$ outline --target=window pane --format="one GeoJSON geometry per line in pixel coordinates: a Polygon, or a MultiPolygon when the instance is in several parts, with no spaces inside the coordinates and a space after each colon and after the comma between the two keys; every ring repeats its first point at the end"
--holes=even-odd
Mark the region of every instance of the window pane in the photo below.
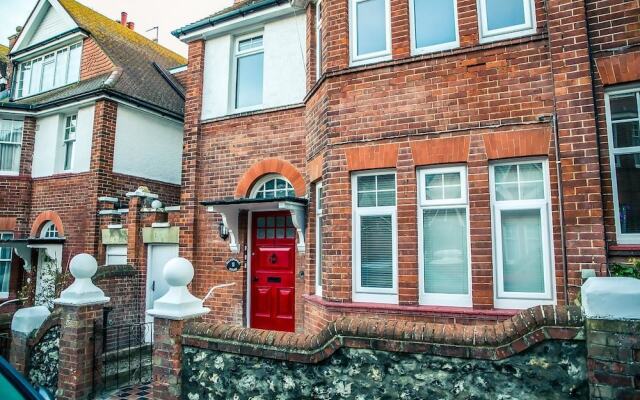
{"type": "Polygon", "coordinates": [[[316,285],[321,287],[322,283],[322,253],[323,241],[322,224],[322,220],[321,216],[316,218],[317,228],[317,242],[316,247],[317,245],[316,255],[317,259],[316,261],[317,265],[316,278],[316,285]]]}
{"type": "Polygon", "coordinates": [[[263,46],[263,37],[261,36],[250,38],[239,41],[238,46],[238,51],[245,51],[253,49],[260,48],[263,46]]]}
{"type": "Polygon", "coordinates": [[[372,175],[370,176],[359,176],[357,179],[358,191],[372,191],[376,189],[376,177],[372,175]]]}
{"type": "Polygon", "coordinates": [[[640,233],[640,153],[630,154],[615,156],[615,164],[619,212],[619,222],[622,234],[631,233],[637,234],[640,233]]]}
{"type": "Polygon", "coordinates": [[[81,51],[82,49],[80,45],[76,45],[70,49],[69,62],[67,83],[71,83],[75,82],[79,80],[80,68],[81,51]]]}
{"type": "Polygon", "coordinates": [[[360,236],[361,244],[361,286],[375,288],[393,288],[393,259],[392,236],[392,218],[389,214],[382,216],[361,216],[360,236]]]}
{"type": "Polygon", "coordinates": [[[640,123],[637,121],[631,121],[627,122],[621,122],[612,124],[614,147],[617,148],[640,146],[640,123]]]}
{"type": "Polygon", "coordinates": [[[362,55],[386,50],[386,31],[385,0],[365,0],[356,3],[357,45],[357,54],[362,55]]]}
{"type": "Polygon", "coordinates": [[[414,0],[414,12],[415,46],[418,48],[453,42],[456,40],[455,25],[456,18],[454,6],[454,0],[414,0]]]}
{"type": "Polygon", "coordinates": [[[377,176],[377,189],[380,190],[395,190],[395,175],[389,174],[385,175],[381,175],[377,176]]]}
{"type": "Polygon", "coordinates": [[[236,108],[241,108],[262,104],[263,80],[263,53],[259,53],[238,58],[237,63],[237,77],[236,100],[236,108]]]}
{"type": "Polygon", "coordinates": [[[380,191],[382,192],[378,192],[378,206],[395,206],[395,191],[380,191]]]}
{"type": "Polygon", "coordinates": [[[508,292],[544,293],[544,276],[543,271],[544,265],[540,210],[501,210],[502,251],[504,290],[508,292]]]}
{"type": "Polygon", "coordinates": [[[68,49],[63,49],[65,50],[58,51],[57,55],[55,77],[55,86],[57,87],[62,86],[66,84],[67,70],[68,65],[69,53],[68,49]]]}
{"type": "Polygon", "coordinates": [[[544,191],[544,186],[542,182],[535,182],[533,183],[522,183],[520,187],[521,193],[520,200],[525,200],[544,199],[545,196],[544,191]]]}
{"type": "Polygon", "coordinates": [[[437,209],[435,210],[423,210],[423,234],[424,256],[424,285],[426,293],[463,294],[468,294],[467,228],[466,223],[466,209],[437,209]]]}
{"type": "Polygon", "coordinates": [[[496,183],[517,182],[518,178],[517,171],[517,165],[500,165],[495,167],[495,177],[496,183]]]}
{"type": "Polygon", "coordinates": [[[525,24],[525,12],[523,0],[486,0],[487,25],[489,30],[499,29],[514,26],[525,24]]]}
{"type": "Polygon", "coordinates": [[[72,166],[72,162],[73,154],[74,143],[72,142],[67,142],[65,145],[65,155],[64,170],[70,170],[72,166]]]}
{"type": "Polygon", "coordinates": [[[375,207],[376,205],[376,193],[374,192],[366,192],[362,193],[358,193],[358,207],[375,207]]]}
{"type": "Polygon", "coordinates": [[[54,85],[55,63],[55,55],[50,55],[45,58],[43,68],[42,87],[42,91],[50,90],[54,85]]]}
{"type": "Polygon", "coordinates": [[[32,63],[32,77],[30,85],[29,93],[32,94],[38,93],[40,90],[40,85],[42,73],[42,59],[38,59],[32,63]]]}
{"type": "Polygon", "coordinates": [[[498,201],[519,200],[518,189],[518,183],[497,184],[497,182],[495,186],[496,196],[496,200],[498,201]]]}
{"type": "Polygon", "coordinates": [[[520,181],[543,181],[542,163],[534,163],[532,164],[523,164],[519,165],[519,177],[520,181]]]}
{"type": "Polygon", "coordinates": [[[611,117],[612,121],[628,119],[638,118],[638,111],[637,98],[635,93],[629,95],[610,97],[610,107],[611,117]]]}

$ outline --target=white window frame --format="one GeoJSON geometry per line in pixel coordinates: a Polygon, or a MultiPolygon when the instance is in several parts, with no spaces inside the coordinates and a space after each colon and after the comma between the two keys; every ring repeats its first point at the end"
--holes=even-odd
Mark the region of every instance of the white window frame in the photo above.
{"type": "Polygon", "coordinates": [[[81,69],[82,46],[82,42],[76,42],[71,44],[47,53],[19,63],[16,69],[17,75],[15,92],[14,97],[17,99],[31,96],[46,92],[79,81],[79,69],[78,72],[78,79],[71,81],[69,80],[70,74],[69,68],[71,60],[71,48],[80,47],[80,60],[78,68],[81,69]],[[32,64],[37,61],[42,62],[39,77],[34,77],[40,80],[37,90],[33,92],[29,90],[27,94],[24,94],[25,82],[23,78],[23,70],[26,65],[30,67],[29,79],[27,83],[28,88],[31,88],[31,82],[34,78],[32,64]],[[53,80],[52,85],[49,89],[43,90],[42,88],[44,73],[44,60],[50,56],[54,57],[52,62],[56,65],[53,72],[53,80]],[[65,76],[64,83],[56,86],[56,77],[58,73],[58,68],[62,67],[58,63],[58,54],[66,51],[67,55],[64,66],[65,70],[65,76]]]}
{"type": "MultiPolygon", "coordinates": [[[[640,86],[630,87],[631,88],[619,89],[605,92],[605,99],[606,117],[610,165],[614,208],[615,217],[616,241],[617,244],[635,245],[640,243],[640,233],[635,234],[631,233],[623,234],[621,230],[620,219],[620,211],[618,195],[618,186],[615,162],[615,156],[629,154],[640,154],[640,146],[628,147],[618,149],[614,148],[613,128],[613,124],[611,116],[610,102],[609,98],[627,94],[636,93],[636,99],[638,107],[640,107],[640,86]]],[[[627,120],[615,121],[618,122],[623,122],[627,120]]],[[[639,110],[638,109],[640,119],[640,109],[639,110]]]]}
{"type": "Polygon", "coordinates": [[[20,157],[18,159],[17,165],[11,167],[14,167],[9,170],[0,170],[0,176],[14,176],[19,175],[20,166],[20,162],[22,159],[22,146],[24,135],[24,121],[20,120],[0,119],[0,126],[2,120],[7,121],[11,121],[12,132],[15,124],[19,124],[21,133],[20,134],[20,142],[0,141],[0,145],[15,146],[18,148],[18,152],[20,153],[20,157]]]}
{"type": "Polygon", "coordinates": [[[316,224],[315,223],[316,244],[315,265],[316,263],[315,294],[318,296],[322,296],[322,268],[321,261],[322,247],[320,244],[320,240],[322,227],[321,222],[323,215],[321,204],[322,188],[322,181],[315,184],[316,224]]]}
{"type": "Polygon", "coordinates": [[[525,23],[498,29],[490,30],[488,28],[488,23],[486,7],[486,0],[477,0],[479,29],[480,37],[480,43],[485,43],[520,37],[533,34],[536,32],[536,23],[535,0],[522,0],[524,9],[525,23]]]}
{"type": "MultiPolygon", "coordinates": [[[[9,291],[5,292],[0,291],[0,298],[9,298],[10,286],[11,273],[12,263],[13,253],[13,249],[11,249],[10,256],[8,259],[0,259],[0,262],[9,262],[9,281],[8,290],[9,291]]],[[[14,237],[14,233],[12,232],[0,232],[0,238],[7,239],[13,239],[14,237]]]]}
{"type": "Polygon", "coordinates": [[[353,235],[352,244],[352,257],[353,261],[352,272],[352,301],[357,302],[370,302],[375,303],[398,304],[399,300],[398,291],[398,252],[397,209],[397,175],[395,171],[391,170],[372,170],[365,172],[353,173],[351,178],[352,184],[353,235]],[[392,288],[364,288],[360,286],[361,278],[361,265],[360,254],[361,250],[360,237],[361,222],[360,221],[362,216],[377,216],[379,215],[390,215],[392,222],[392,265],[393,269],[392,274],[392,288]],[[389,206],[363,207],[358,207],[358,193],[357,178],[364,176],[376,176],[379,175],[395,175],[395,206],[389,206]]]}
{"type": "Polygon", "coordinates": [[[456,38],[455,41],[422,47],[417,47],[416,38],[415,4],[415,0],[409,0],[410,35],[411,47],[411,55],[417,55],[453,49],[460,47],[458,19],[458,11],[457,0],[451,0],[454,5],[454,18],[455,34],[456,38]]]}
{"type": "Polygon", "coordinates": [[[60,236],[59,232],[55,223],[51,221],[47,221],[43,227],[42,228],[40,234],[40,238],[50,239],[59,238],[60,238],[60,236]]]}
{"type": "Polygon", "coordinates": [[[467,168],[465,165],[454,166],[425,168],[418,169],[418,236],[419,258],[419,304],[424,305],[470,307],[473,305],[472,298],[472,279],[471,258],[470,235],[470,223],[468,199],[467,168]],[[424,268],[424,234],[423,230],[424,224],[423,210],[428,210],[430,209],[464,209],[466,216],[467,244],[466,248],[467,254],[468,271],[467,275],[468,283],[468,294],[457,294],[426,293],[425,289],[424,268]],[[426,193],[425,176],[431,174],[443,174],[445,173],[459,173],[461,185],[461,197],[457,199],[426,200],[426,193]]]}
{"type": "Polygon", "coordinates": [[[231,82],[231,92],[232,96],[230,105],[231,105],[231,113],[238,113],[258,110],[264,107],[264,58],[265,54],[264,37],[264,31],[256,31],[235,37],[233,43],[233,51],[232,72],[230,75],[232,79],[231,82]],[[263,72],[262,103],[245,107],[236,107],[238,81],[237,83],[237,76],[238,60],[246,56],[252,55],[262,53],[263,55],[263,72]],[[254,48],[243,51],[238,50],[240,42],[249,39],[255,38],[257,37],[262,37],[262,46],[258,48],[254,48]]]}
{"type": "Polygon", "coordinates": [[[73,171],[74,166],[76,149],[77,127],[78,117],[77,119],[77,114],[73,114],[69,115],[66,115],[64,119],[63,134],[62,138],[63,144],[63,161],[62,168],[64,172],[73,171]],[[67,136],[68,130],[70,133],[70,128],[68,125],[68,121],[74,119],[75,117],[74,135],[72,139],[68,139],[67,136]],[[71,146],[71,153],[68,165],[67,169],[67,163],[68,147],[71,146]]]}
{"type": "Polygon", "coordinates": [[[368,0],[349,0],[349,14],[350,52],[350,66],[356,66],[389,60],[392,58],[391,39],[391,31],[390,0],[385,0],[385,18],[386,40],[386,49],[381,51],[359,55],[357,53],[358,34],[357,33],[357,3],[359,3],[368,0]]]}
{"type": "MultiPolygon", "coordinates": [[[[256,197],[266,183],[271,180],[278,179],[285,181],[289,185],[293,191],[295,197],[295,190],[289,180],[283,176],[278,174],[267,174],[258,180],[253,186],[250,193],[250,198],[256,198],[256,197]]],[[[278,199],[278,197],[268,198],[271,199],[278,199]]],[[[274,186],[274,191],[276,191],[274,186]]],[[[286,189],[289,190],[289,188],[286,189]]],[[[268,190],[271,191],[271,189],[268,190]]],[[[265,198],[267,197],[262,197],[265,198]]]]}
{"type": "Polygon", "coordinates": [[[107,245],[105,251],[105,265],[123,265],[120,263],[112,263],[109,258],[116,257],[123,257],[127,258],[127,245],[107,245]],[[122,251],[124,248],[124,254],[122,251]]]}
{"type": "Polygon", "coordinates": [[[315,6],[315,25],[316,47],[315,61],[316,67],[316,82],[320,79],[322,71],[322,20],[323,8],[322,1],[318,1],[315,6]]]}
{"type": "Polygon", "coordinates": [[[507,308],[522,309],[542,305],[555,304],[556,298],[555,274],[552,224],[551,217],[552,213],[551,206],[550,186],[548,160],[544,158],[507,160],[491,163],[489,171],[490,187],[490,196],[492,216],[493,247],[494,251],[493,257],[494,265],[494,308],[507,308]],[[504,291],[502,249],[501,210],[539,210],[541,219],[541,232],[542,236],[544,293],[521,292],[508,292],[504,291]],[[518,165],[540,163],[542,164],[544,192],[544,199],[530,200],[517,200],[497,201],[495,194],[495,167],[503,165],[518,165]]]}

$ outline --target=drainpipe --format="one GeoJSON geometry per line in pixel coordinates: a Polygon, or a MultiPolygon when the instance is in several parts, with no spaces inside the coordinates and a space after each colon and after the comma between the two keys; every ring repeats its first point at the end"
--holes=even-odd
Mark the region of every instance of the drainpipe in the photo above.
{"type": "Polygon", "coordinates": [[[569,302],[568,285],[568,261],[566,247],[566,234],[564,226],[564,217],[563,194],[562,173],[560,155],[559,132],[556,110],[556,105],[555,94],[554,97],[554,109],[552,117],[552,125],[554,137],[555,162],[558,179],[557,180],[559,206],[559,210],[561,242],[561,249],[563,264],[564,300],[567,306],[569,302]]]}

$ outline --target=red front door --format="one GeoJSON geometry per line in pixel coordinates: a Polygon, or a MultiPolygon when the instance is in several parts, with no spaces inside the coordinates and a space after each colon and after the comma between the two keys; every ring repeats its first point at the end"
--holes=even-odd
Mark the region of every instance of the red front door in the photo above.
{"type": "Polygon", "coordinates": [[[294,332],[295,288],[295,240],[296,230],[292,222],[290,212],[269,212],[253,213],[252,220],[251,278],[251,327],[255,328],[294,332]]]}

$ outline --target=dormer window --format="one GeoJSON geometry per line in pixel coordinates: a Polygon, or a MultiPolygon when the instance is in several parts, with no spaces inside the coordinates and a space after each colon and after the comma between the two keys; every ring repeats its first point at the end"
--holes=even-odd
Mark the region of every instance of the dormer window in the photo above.
{"type": "Polygon", "coordinates": [[[27,61],[21,62],[18,67],[16,91],[15,97],[20,98],[40,93],[78,81],[80,73],[80,63],[82,47],[80,42],[72,45],[27,61]]]}

